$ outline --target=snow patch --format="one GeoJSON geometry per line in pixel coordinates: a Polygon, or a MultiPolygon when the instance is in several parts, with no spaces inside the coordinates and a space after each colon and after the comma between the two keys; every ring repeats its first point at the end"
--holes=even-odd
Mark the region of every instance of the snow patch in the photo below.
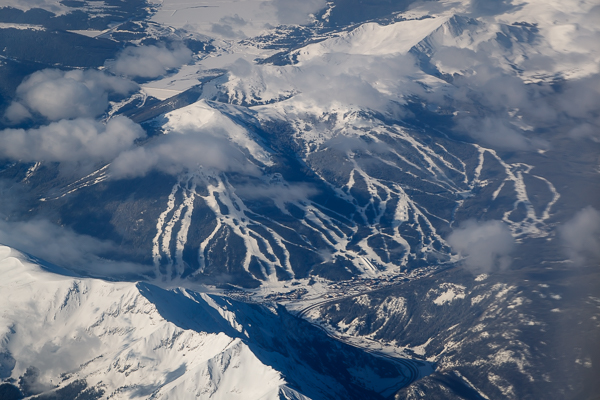
{"type": "Polygon", "coordinates": [[[453,302],[456,299],[464,299],[466,296],[465,291],[466,287],[461,285],[449,283],[444,283],[440,285],[439,290],[445,290],[445,292],[441,293],[437,298],[433,300],[434,304],[439,306],[453,302]]]}

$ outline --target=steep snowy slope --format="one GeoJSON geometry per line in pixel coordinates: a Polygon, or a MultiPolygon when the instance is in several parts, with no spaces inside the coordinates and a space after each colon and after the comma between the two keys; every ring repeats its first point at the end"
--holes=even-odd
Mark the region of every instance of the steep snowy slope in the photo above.
{"type": "Polygon", "coordinates": [[[386,55],[405,54],[428,35],[446,22],[447,17],[439,17],[401,21],[390,25],[382,26],[376,23],[366,23],[350,32],[341,35],[337,37],[304,47],[296,52],[296,59],[300,62],[323,56],[329,53],[338,53],[372,55],[386,55]]]}
{"type": "Polygon", "coordinates": [[[404,365],[371,356],[358,349],[334,341],[312,326],[289,315],[281,308],[243,304],[225,298],[180,289],[165,290],[149,284],[109,282],[64,275],[56,267],[41,267],[16,251],[4,246],[0,248],[0,263],[2,303],[0,345],[2,379],[10,378],[27,395],[43,394],[60,398],[76,398],[69,392],[82,393],[91,398],[131,399],[138,398],[175,399],[197,398],[208,399],[235,399],[380,398],[379,393],[390,394],[415,378],[404,365]]]}

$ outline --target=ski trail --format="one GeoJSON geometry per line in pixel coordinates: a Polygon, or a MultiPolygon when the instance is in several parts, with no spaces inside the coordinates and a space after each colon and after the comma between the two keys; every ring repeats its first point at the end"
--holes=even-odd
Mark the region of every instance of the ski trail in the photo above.
{"type": "MultiPolygon", "coordinates": [[[[270,228],[262,226],[272,237],[266,238],[257,232],[251,229],[250,225],[263,225],[251,217],[253,213],[247,208],[242,200],[235,192],[235,188],[231,186],[223,175],[215,174],[209,174],[205,171],[198,176],[207,184],[208,196],[201,196],[217,218],[217,226],[208,238],[203,241],[200,247],[200,255],[201,263],[200,273],[204,271],[206,267],[205,255],[210,243],[223,226],[229,227],[233,233],[240,237],[244,242],[244,249],[245,253],[243,267],[248,272],[253,255],[259,260],[268,280],[277,282],[276,267],[281,268],[294,277],[294,272],[290,263],[290,254],[285,245],[286,240],[270,228]],[[283,259],[279,259],[271,245],[271,241],[277,244],[283,254],[283,259]],[[262,240],[268,252],[268,256],[261,251],[258,240],[262,240]],[[219,205],[219,201],[227,207],[228,212],[224,214],[219,205]],[[276,261],[269,259],[274,257],[276,261]]],[[[272,220],[270,221],[286,229],[291,229],[272,220]]]]}
{"type": "MultiPolygon", "coordinates": [[[[160,253],[161,249],[161,245],[160,238],[166,233],[163,229],[167,217],[170,212],[174,209],[175,205],[175,196],[180,187],[180,183],[179,182],[174,185],[168,198],[167,204],[167,208],[160,214],[156,224],[157,233],[154,238],[153,241],[152,253],[156,276],[161,276],[160,269],[160,263],[162,257],[160,253]]],[[[167,257],[170,256],[167,252],[167,257]]],[[[168,245],[167,248],[168,251],[168,245]]]]}
{"type": "Polygon", "coordinates": [[[192,181],[192,186],[188,189],[186,188],[184,192],[184,199],[181,207],[186,210],[181,218],[181,227],[176,238],[176,248],[175,263],[177,275],[181,276],[184,272],[183,250],[187,241],[187,237],[194,208],[194,202],[196,194],[196,183],[192,181]]]}
{"type": "Polygon", "coordinates": [[[41,198],[40,201],[56,200],[66,196],[80,189],[98,184],[99,183],[105,181],[109,178],[108,171],[108,164],[99,169],[74,182],[71,183],[61,189],[62,193],[56,197],[48,198],[41,198]]]}
{"type": "Polygon", "coordinates": [[[41,165],[43,163],[39,162],[35,162],[31,167],[29,167],[26,173],[26,175],[23,179],[22,182],[26,183],[30,181],[29,180],[35,173],[41,165]]]}
{"type": "Polygon", "coordinates": [[[560,196],[553,184],[545,178],[535,175],[530,174],[534,166],[522,163],[516,163],[510,164],[501,159],[494,150],[485,148],[475,144],[472,144],[479,150],[481,159],[483,153],[487,152],[495,158],[505,170],[506,177],[492,195],[492,200],[496,199],[500,192],[504,187],[506,182],[513,182],[515,195],[516,199],[511,210],[505,212],[502,219],[510,228],[514,236],[518,237],[527,235],[533,237],[544,237],[548,235],[548,229],[545,222],[550,216],[550,212],[553,206],[558,200],[560,196]],[[524,179],[524,173],[545,181],[553,195],[552,199],[546,206],[541,216],[537,216],[534,208],[529,198],[526,185],[524,179]],[[510,218],[510,214],[517,209],[521,204],[525,209],[526,216],[523,220],[514,222],[510,218]]]}
{"type": "Polygon", "coordinates": [[[542,176],[532,175],[535,177],[539,179],[545,181],[553,195],[553,199],[547,204],[545,209],[542,215],[542,220],[546,220],[550,218],[550,212],[555,203],[560,199],[560,195],[557,191],[555,187],[550,181],[545,178],[541,177],[542,176]]]}

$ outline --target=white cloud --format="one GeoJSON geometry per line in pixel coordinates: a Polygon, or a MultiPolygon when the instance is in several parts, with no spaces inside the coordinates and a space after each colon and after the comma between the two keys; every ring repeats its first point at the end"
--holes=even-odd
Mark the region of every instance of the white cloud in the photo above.
{"type": "Polygon", "coordinates": [[[263,199],[268,198],[272,200],[281,210],[285,210],[285,204],[300,201],[308,201],[309,197],[317,195],[319,192],[316,188],[308,184],[303,183],[289,184],[284,184],[280,182],[272,182],[268,184],[252,184],[236,187],[236,194],[243,199],[263,199]]]}
{"type": "Polygon", "coordinates": [[[13,101],[9,106],[5,112],[5,118],[11,123],[17,123],[23,121],[32,117],[31,112],[22,104],[17,101],[13,101]]]}
{"type": "Polygon", "coordinates": [[[229,24],[223,23],[211,24],[211,32],[222,37],[230,39],[238,39],[245,38],[246,34],[241,30],[234,30],[233,26],[229,24]]]}
{"type": "Polygon", "coordinates": [[[569,136],[570,136],[576,139],[585,138],[590,138],[596,141],[600,141],[600,117],[589,121],[592,123],[583,122],[577,125],[569,131],[569,136]]]}
{"type": "Polygon", "coordinates": [[[303,24],[309,22],[309,15],[315,13],[326,6],[326,0],[306,0],[302,1],[288,0],[275,0],[270,3],[275,7],[278,20],[281,24],[303,24]]]}
{"type": "Polygon", "coordinates": [[[470,5],[470,11],[473,16],[484,16],[501,14],[505,13],[514,7],[511,0],[471,0],[470,5]]]}
{"type": "Polygon", "coordinates": [[[458,128],[468,132],[471,136],[485,144],[490,145],[496,148],[518,150],[546,149],[549,144],[545,141],[537,138],[531,139],[527,138],[517,127],[511,126],[508,120],[500,118],[486,117],[478,119],[468,117],[456,118],[458,128]]]}
{"type": "Polygon", "coordinates": [[[591,206],[588,206],[580,211],[571,219],[559,228],[559,235],[568,255],[573,262],[579,265],[583,264],[587,261],[600,261],[600,212],[591,206]]]}
{"type": "Polygon", "coordinates": [[[406,94],[420,93],[423,89],[413,78],[413,74],[417,71],[414,58],[409,54],[395,57],[384,57],[332,53],[305,61],[298,66],[290,66],[254,65],[240,58],[230,65],[230,80],[226,84],[233,99],[256,96],[262,99],[275,99],[283,94],[295,93],[294,102],[310,107],[317,107],[323,109],[343,107],[359,107],[379,111],[383,113],[397,112],[399,103],[404,103],[406,94]]]}
{"type": "Polygon", "coordinates": [[[186,171],[194,171],[200,167],[216,169],[220,171],[234,171],[257,175],[259,172],[258,168],[249,162],[245,153],[228,139],[227,133],[221,129],[202,129],[195,131],[185,131],[161,136],[141,147],[121,153],[111,164],[110,169],[112,178],[129,178],[144,175],[152,170],[157,170],[174,175],[186,171]]]}
{"type": "Polygon", "coordinates": [[[39,8],[57,14],[62,14],[68,12],[69,8],[61,3],[54,0],[2,0],[1,6],[19,9],[25,11],[29,10],[33,8],[39,8]]]}
{"type": "Polygon", "coordinates": [[[245,77],[249,77],[255,69],[251,63],[246,60],[242,58],[238,58],[235,62],[230,65],[229,68],[231,72],[234,76],[243,78],[245,77]]]}
{"type": "Polygon", "coordinates": [[[510,231],[506,225],[500,221],[492,221],[478,222],[474,220],[468,220],[452,232],[447,239],[448,244],[452,247],[454,251],[464,258],[463,262],[466,267],[476,273],[485,272],[489,272],[496,268],[505,269],[511,264],[511,259],[508,255],[514,250],[515,242],[510,231]]]}
{"type": "Polygon", "coordinates": [[[121,52],[116,60],[108,61],[104,64],[115,74],[132,77],[153,78],[163,75],[169,70],[178,68],[192,60],[192,53],[189,49],[182,45],[177,46],[172,49],[162,46],[147,45],[149,46],[132,47],[128,47],[121,52]]]}
{"type": "Polygon", "coordinates": [[[78,234],[70,229],[56,225],[44,219],[36,219],[28,221],[18,221],[10,222],[0,219],[0,243],[27,253],[63,268],[97,277],[106,277],[123,276],[129,274],[144,274],[153,271],[153,267],[126,262],[113,261],[103,258],[104,254],[118,252],[118,246],[112,242],[102,240],[86,235],[78,234]]]}
{"type": "MultiPolygon", "coordinates": [[[[497,61],[483,49],[476,52],[471,50],[447,47],[435,53],[432,58],[433,63],[444,72],[454,74],[452,84],[445,93],[430,92],[422,95],[429,101],[462,111],[455,118],[457,125],[454,130],[466,133],[486,144],[499,148],[522,150],[547,149],[548,143],[544,140],[536,137],[536,132],[523,130],[519,127],[536,128],[551,128],[552,132],[568,133],[575,138],[590,137],[599,139],[600,121],[597,112],[597,105],[600,101],[600,74],[594,74],[580,78],[551,83],[541,82],[534,84],[527,84],[519,77],[505,71],[496,65],[497,61]]],[[[552,59],[538,55],[536,63],[553,63],[552,59]]],[[[533,62],[527,59],[524,63],[533,62]]]]}
{"type": "Polygon", "coordinates": [[[6,129],[0,132],[0,137],[3,145],[0,149],[0,156],[7,158],[26,162],[39,161],[51,161],[75,164],[81,168],[97,162],[109,162],[121,152],[131,147],[134,141],[139,138],[145,137],[145,133],[141,127],[127,118],[119,116],[109,121],[106,125],[91,119],[81,118],[70,120],[64,120],[34,129],[6,129]]]}
{"type": "Polygon", "coordinates": [[[415,59],[409,54],[390,57],[379,57],[333,53],[303,64],[298,71],[295,82],[299,90],[304,96],[321,105],[328,106],[332,103],[337,103],[362,107],[383,112],[389,111],[391,101],[404,102],[404,95],[422,92],[422,87],[415,83],[412,77],[416,72],[415,59]]]}
{"type": "Polygon", "coordinates": [[[95,117],[103,113],[108,106],[108,93],[125,94],[135,90],[137,86],[133,82],[94,70],[81,70],[63,71],[55,69],[46,69],[34,73],[25,78],[16,90],[17,100],[6,110],[5,117],[13,123],[17,123],[30,116],[30,111],[38,113],[50,120],[54,121],[67,118],[90,117],[95,117]]]}

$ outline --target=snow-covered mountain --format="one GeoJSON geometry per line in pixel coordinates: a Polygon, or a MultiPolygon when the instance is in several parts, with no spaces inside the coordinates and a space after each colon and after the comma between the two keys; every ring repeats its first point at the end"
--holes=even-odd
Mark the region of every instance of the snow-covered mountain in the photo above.
{"type": "Polygon", "coordinates": [[[179,399],[183,398],[232,399],[384,398],[419,377],[419,368],[427,372],[428,364],[404,360],[396,361],[373,356],[357,348],[336,342],[317,328],[274,305],[245,304],[223,297],[182,289],[166,290],[147,283],[112,282],[67,275],[56,267],[43,267],[13,249],[1,247],[0,269],[3,278],[0,289],[3,295],[1,345],[3,379],[12,378],[27,396],[39,395],[43,398],[98,398],[131,399],[138,398],[179,399]]]}
{"type": "Polygon", "coordinates": [[[196,4],[175,1],[38,1],[34,3],[0,0],[0,229],[1,257],[0,395],[46,398],[419,398],[591,398],[598,385],[588,378],[597,372],[600,223],[599,200],[600,8],[594,2],[345,0],[292,2],[287,0],[208,1],[196,4]]]}

